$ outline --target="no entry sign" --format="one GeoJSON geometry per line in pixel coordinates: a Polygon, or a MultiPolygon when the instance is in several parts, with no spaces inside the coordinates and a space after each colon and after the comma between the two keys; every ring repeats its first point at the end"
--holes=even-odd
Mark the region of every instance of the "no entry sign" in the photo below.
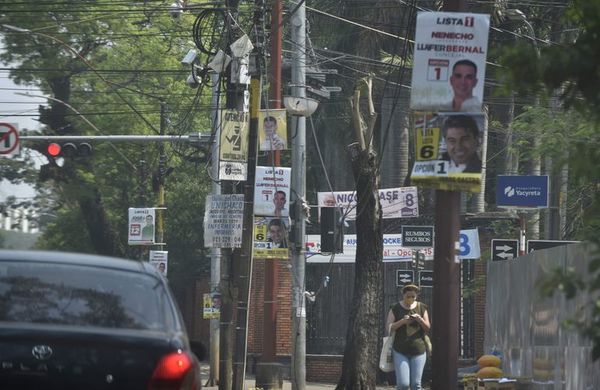
{"type": "Polygon", "coordinates": [[[0,123],[0,156],[9,156],[14,154],[18,154],[19,150],[19,138],[18,131],[16,126],[8,123],[0,123]]]}

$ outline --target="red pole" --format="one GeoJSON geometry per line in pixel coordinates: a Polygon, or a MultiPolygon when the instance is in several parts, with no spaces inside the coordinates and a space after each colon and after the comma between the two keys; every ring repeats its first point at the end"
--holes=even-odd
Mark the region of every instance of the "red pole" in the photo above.
{"type": "MultiPolygon", "coordinates": [[[[263,326],[263,351],[262,362],[276,362],[277,329],[277,310],[276,293],[278,281],[278,260],[265,260],[265,267],[264,315],[263,326]]],[[[275,0],[272,5],[271,26],[272,35],[271,58],[270,99],[270,108],[277,109],[282,107],[281,77],[282,39],[281,34],[282,4],[282,0],[275,0]]],[[[280,166],[280,151],[273,151],[270,155],[270,163],[274,166],[280,166]]]]}

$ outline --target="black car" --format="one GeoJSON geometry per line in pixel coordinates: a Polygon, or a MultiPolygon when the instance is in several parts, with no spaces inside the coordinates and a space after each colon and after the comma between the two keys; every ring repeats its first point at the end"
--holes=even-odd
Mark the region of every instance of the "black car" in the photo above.
{"type": "MultiPolygon", "coordinates": [[[[99,256],[69,253],[34,251],[0,251],[0,389],[200,389],[201,382],[198,358],[192,351],[180,313],[164,277],[150,263],[99,256]]],[[[198,345],[197,355],[202,353],[202,346],[198,345]]]]}

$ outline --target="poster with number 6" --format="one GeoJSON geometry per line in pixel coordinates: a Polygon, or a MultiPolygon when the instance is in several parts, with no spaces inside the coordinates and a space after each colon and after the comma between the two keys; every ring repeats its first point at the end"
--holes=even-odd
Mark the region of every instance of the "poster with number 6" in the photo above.
{"type": "Polygon", "coordinates": [[[482,170],[482,157],[483,143],[487,138],[483,114],[449,113],[429,113],[417,112],[414,117],[415,129],[414,139],[416,160],[411,173],[411,184],[425,187],[444,190],[473,192],[480,193],[482,170]]]}

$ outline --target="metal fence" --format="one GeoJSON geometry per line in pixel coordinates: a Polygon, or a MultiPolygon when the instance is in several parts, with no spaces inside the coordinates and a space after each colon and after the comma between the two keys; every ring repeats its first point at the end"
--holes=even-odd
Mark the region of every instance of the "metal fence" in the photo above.
{"type": "MultiPolygon", "coordinates": [[[[354,280],[354,263],[325,264],[321,263],[309,263],[306,267],[306,279],[307,291],[318,292],[315,302],[307,302],[307,354],[343,355],[345,340],[352,299],[354,280]]],[[[389,308],[401,298],[401,286],[397,286],[397,271],[411,270],[411,262],[385,262],[383,266],[383,301],[380,306],[381,324],[380,332],[383,338],[384,326],[389,308]]],[[[474,345],[474,303],[472,299],[463,299],[461,303],[460,351],[462,359],[471,359],[475,356],[474,345]]],[[[467,261],[462,263],[461,280],[466,284],[474,278],[474,270],[473,261],[467,261]]],[[[432,312],[432,288],[422,286],[419,300],[429,306],[430,317],[432,312]]],[[[431,262],[427,262],[427,268],[431,268],[431,262]]]]}
{"type": "Polygon", "coordinates": [[[587,267],[592,255],[590,247],[578,244],[537,251],[510,261],[488,263],[486,298],[485,343],[486,353],[496,348],[503,356],[503,368],[505,375],[519,378],[530,383],[533,389],[552,389],[583,390],[600,389],[600,363],[591,361],[591,341],[583,337],[575,330],[569,330],[563,326],[563,321],[572,318],[582,319],[589,315],[592,298],[587,292],[580,292],[573,300],[568,300],[559,292],[549,298],[541,297],[536,286],[542,278],[548,277],[554,269],[572,269],[580,275],[588,275],[587,267]]]}

